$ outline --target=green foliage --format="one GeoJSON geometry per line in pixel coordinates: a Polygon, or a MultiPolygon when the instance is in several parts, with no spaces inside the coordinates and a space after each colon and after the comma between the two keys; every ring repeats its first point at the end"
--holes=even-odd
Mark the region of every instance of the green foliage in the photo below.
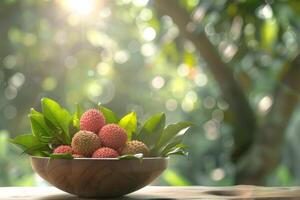
{"type": "Polygon", "coordinates": [[[73,159],[73,158],[72,154],[68,153],[63,153],[65,154],[50,154],[50,160],[48,161],[51,161],[51,159],[73,159]]]}
{"type": "MultiPolygon", "coordinates": [[[[56,102],[48,98],[42,98],[42,107],[43,113],[40,113],[32,109],[29,115],[32,129],[32,134],[20,135],[10,141],[24,150],[24,153],[31,155],[38,155],[53,158],[64,158],[69,159],[73,156],[68,154],[57,155],[51,153],[53,146],[63,145],[70,145],[73,136],[79,129],[79,123],[83,110],[79,104],[75,113],[71,116],[67,110],[63,108],[56,102]]],[[[138,136],[140,140],[150,147],[152,157],[153,156],[162,156],[166,157],[172,155],[187,155],[186,149],[185,145],[180,144],[181,140],[176,139],[176,136],[181,135],[193,124],[189,122],[178,122],[180,123],[170,125],[164,129],[166,117],[164,113],[160,113],[152,116],[146,121],[138,136]],[[184,128],[184,132],[179,132],[184,128]]],[[[133,138],[136,138],[138,120],[135,112],[129,113],[119,120],[118,124],[125,129],[129,141],[133,138]]],[[[108,124],[109,123],[118,121],[115,113],[107,108],[101,106],[100,109],[103,113],[108,124]]],[[[120,156],[119,159],[141,158],[141,156],[137,154],[138,155],[128,155],[120,156]]]]}
{"type": "Polygon", "coordinates": [[[48,98],[43,98],[41,101],[42,108],[44,116],[45,120],[46,118],[46,123],[51,124],[50,127],[55,130],[53,130],[54,133],[62,136],[63,142],[67,143],[65,144],[70,144],[71,142],[71,138],[69,134],[69,124],[71,120],[71,116],[67,110],[63,108],[56,102],[55,101],[48,98]]]}
{"type": "Polygon", "coordinates": [[[70,144],[71,140],[70,131],[74,132],[78,128],[76,124],[77,124],[78,118],[80,114],[80,109],[78,108],[76,113],[72,117],[67,110],[61,107],[58,103],[53,100],[47,98],[43,98],[41,102],[42,106],[43,113],[39,113],[32,108],[29,115],[32,129],[32,134],[20,135],[11,140],[12,143],[18,146],[23,149],[25,153],[32,155],[50,156],[51,152],[51,148],[58,145],[65,144],[70,144]]]}
{"type": "MultiPolygon", "coordinates": [[[[42,95],[57,99],[67,107],[71,107],[76,102],[85,102],[84,107],[92,107],[98,102],[102,102],[117,113],[123,113],[134,110],[141,119],[145,119],[147,113],[166,112],[170,124],[179,121],[192,121],[198,124],[184,141],[189,147],[189,160],[185,162],[173,158],[169,168],[176,174],[188,181],[188,184],[211,185],[232,185],[236,167],[229,158],[233,145],[231,136],[234,124],[231,108],[220,94],[217,83],[208,71],[209,68],[192,43],[181,37],[175,24],[169,17],[161,16],[150,1],[147,5],[141,5],[140,1],[110,1],[100,6],[94,6],[94,14],[83,16],[62,6],[60,1],[41,1],[23,0],[21,1],[0,1],[0,13],[5,16],[0,32],[2,39],[0,49],[1,64],[0,71],[0,121],[0,154],[5,155],[0,158],[0,186],[10,186],[35,184],[30,163],[12,145],[8,145],[8,138],[15,137],[20,133],[29,131],[29,124],[25,119],[32,104],[38,109],[39,100],[42,95]],[[215,169],[222,169],[225,175],[222,179],[215,180],[210,172],[215,169]],[[146,38],[148,27],[154,28],[156,36],[152,39],[146,38]],[[162,85],[154,84],[157,77],[164,81],[162,85]]],[[[180,3],[195,20],[195,31],[204,31],[229,67],[234,71],[234,76],[240,83],[257,114],[259,124],[266,113],[260,110],[262,99],[268,96],[272,99],[270,94],[279,83],[278,75],[282,74],[282,66],[299,51],[299,22],[300,0],[272,1],[251,0],[245,1],[214,0],[208,1],[191,1],[181,0],[180,3]]],[[[300,175],[297,167],[300,163],[299,139],[299,108],[295,112],[295,120],[291,120],[286,140],[288,144],[282,147],[284,160],[281,164],[285,169],[270,175],[271,180],[277,178],[283,181],[267,182],[271,185],[300,184],[300,175]],[[290,175],[286,181],[287,171],[290,175]]],[[[33,115],[34,129],[42,129],[45,124],[50,127],[48,135],[43,131],[42,141],[50,141],[54,146],[63,142],[65,138],[58,134],[54,124],[47,119],[41,120],[40,116],[33,115]]],[[[70,115],[74,122],[68,124],[70,138],[79,126],[79,116],[70,115]]],[[[181,185],[180,181],[169,181],[173,176],[163,176],[159,184],[181,185]]],[[[166,149],[182,142],[183,135],[176,134],[166,149]]],[[[108,122],[118,123],[120,118],[107,116],[108,122]]],[[[138,124],[137,132],[133,134],[133,139],[137,139],[140,128],[138,124]]],[[[295,93],[288,88],[289,92],[295,93]]]]}
{"type": "Polygon", "coordinates": [[[172,148],[182,141],[181,140],[182,137],[188,129],[189,127],[193,125],[191,122],[180,122],[178,123],[169,125],[163,130],[161,135],[159,139],[154,148],[154,153],[161,153],[163,152],[158,152],[158,149],[161,149],[166,152],[168,151],[168,149],[172,148]],[[180,139],[177,138],[180,136],[180,139]]]}
{"type": "Polygon", "coordinates": [[[31,109],[31,111],[29,115],[28,116],[30,120],[31,124],[32,134],[37,137],[47,136],[51,136],[53,134],[46,124],[44,118],[43,114],[42,114],[38,112],[33,109],[31,109]]]}
{"type": "Polygon", "coordinates": [[[72,138],[76,132],[77,133],[80,129],[80,120],[81,116],[83,113],[83,109],[80,104],[77,104],[76,108],[76,112],[73,114],[71,119],[69,123],[69,134],[70,138],[72,138]]]}
{"type": "Polygon", "coordinates": [[[145,122],[142,128],[137,137],[137,139],[142,141],[152,150],[153,147],[154,149],[154,146],[159,139],[165,126],[165,122],[166,118],[164,113],[159,113],[152,116],[148,119],[145,122]]]}
{"type": "Polygon", "coordinates": [[[14,139],[10,140],[12,143],[18,146],[25,151],[23,152],[26,153],[30,155],[42,155],[40,156],[46,155],[42,152],[49,150],[48,143],[43,142],[39,140],[39,138],[31,134],[26,134],[15,137],[14,139]]]}
{"type": "Polygon", "coordinates": [[[100,106],[100,110],[103,114],[105,118],[107,124],[114,123],[118,123],[119,121],[118,117],[117,116],[114,112],[107,108],[103,106],[100,106]]]}
{"type": "Polygon", "coordinates": [[[153,156],[161,156],[166,157],[172,155],[188,155],[187,150],[187,146],[181,144],[183,136],[190,126],[194,125],[190,122],[181,122],[174,124],[168,125],[165,129],[165,124],[166,118],[164,113],[158,113],[148,118],[145,122],[140,132],[137,136],[137,139],[143,142],[148,146],[150,150],[150,154],[153,156]]]}
{"type": "Polygon", "coordinates": [[[167,148],[164,149],[161,154],[163,156],[178,155],[182,155],[187,156],[188,154],[187,149],[186,151],[187,147],[187,146],[183,144],[171,144],[173,145],[168,145],[167,148]]]}
{"type": "Polygon", "coordinates": [[[76,111],[73,115],[72,118],[72,122],[73,126],[79,129],[80,127],[80,120],[81,116],[83,113],[84,112],[82,106],[79,104],[78,103],[76,107],[76,111]]]}
{"type": "Polygon", "coordinates": [[[135,112],[132,112],[126,115],[122,118],[120,120],[118,124],[125,129],[128,137],[128,140],[131,140],[132,136],[136,131],[137,127],[137,117],[135,112]]]}

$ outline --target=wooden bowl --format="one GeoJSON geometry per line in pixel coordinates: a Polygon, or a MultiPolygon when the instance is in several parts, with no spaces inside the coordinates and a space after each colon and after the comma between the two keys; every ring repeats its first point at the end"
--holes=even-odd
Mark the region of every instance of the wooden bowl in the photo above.
{"type": "Polygon", "coordinates": [[[135,191],[149,184],[165,170],[168,162],[168,158],[152,157],[154,158],[145,158],[141,161],[136,159],[124,160],[119,160],[115,158],[98,159],[86,158],[76,158],[71,160],[65,159],[50,159],[46,157],[39,157],[31,156],[31,162],[33,170],[49,183],[66,192],[83,197],[118,197],[135,191]]]}

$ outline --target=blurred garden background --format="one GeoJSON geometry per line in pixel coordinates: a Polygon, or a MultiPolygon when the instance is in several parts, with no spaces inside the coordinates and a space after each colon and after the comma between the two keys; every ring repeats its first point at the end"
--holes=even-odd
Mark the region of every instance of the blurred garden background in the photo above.
{"type": "Polygon", "coordinates": [[[157,112],[166,112],[168,123],[185,120],[194,122],[196,126],[189,130],[184,142],[190,146],[188,157],[172,157],[169,167],[155,184],[166,185],[221,185],[244,184],[277,185],[300,185],[300,110],[298,105],[300,90],[300,58],[299,54],[300,30],[300,0],[168,0],[115,0],[1,0],[0,6],[0,186],[19,186],[46,185],[42,180],[33,174],[28,157],[8,142],[9,138],[30,132],[30,125],[27,115],[32,106],[38,110],[42,96],[53,98],[69,109],[73,109],[76,103],[82,103],[86,108],[93,107],[99,102],[111,108],[121,116],[129,111],[136,111],[139,118],[143,119],[157,112]]]}

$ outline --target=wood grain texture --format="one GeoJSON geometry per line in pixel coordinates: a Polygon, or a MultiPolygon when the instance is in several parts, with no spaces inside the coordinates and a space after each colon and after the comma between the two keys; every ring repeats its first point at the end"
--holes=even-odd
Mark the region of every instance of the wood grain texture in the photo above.
{"type": "MultiPolygon", "coordinates": [[[[199,186],[183,187],[168,187],[148,186],[142,189],[123,197],[116,198],[113,200],[185,200],[189,200],[193,199],[202,200],[231,200],[242,199],[253,200],[257,199],[258,200],[300,200],[300,187],[279,187],[273,188],[249,186],[218,187],[203,187],[199,186]]],[[[53,187],[10,187],[5,188],[0,188],[0,200],[82,200],[85,198],[78,197],[64,192],[53,187]]],[[[108,200],[111,198],[105,198],[108,200]]]]}
{"type": "Polygon", "coordinates": [[[64,159],[55,159],[49,160],[49,158],[35,157],[31,157],[31,161],[33,169],[36,172],[44,179],[54,186],[66,192],[83,197],[118,197],[135,191],[149,184],[166,169],[168,158],[146,158],[141,161],[136,159],[127,160],[107,159],[100,159],[78,158],[70,160],[64,159]]]}

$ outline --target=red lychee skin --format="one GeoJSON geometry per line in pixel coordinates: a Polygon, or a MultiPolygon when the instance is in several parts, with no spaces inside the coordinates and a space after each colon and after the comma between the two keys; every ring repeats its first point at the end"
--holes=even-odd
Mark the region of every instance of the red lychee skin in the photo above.
{"type": "Polygon", "coordinates": [[[72,153],[72,147],[71,147],[67,145],[60,145],[62,146],[58,146],[58,147],[54,149],[53,154],[61,154],[68,153],[72,153]]]}
{"type": "Polygon", "coordinates": [[[118,152],[113,149],[107,147],[103,147],[101,148],[100,148],[93,153],[92,158],[115,158],[119,156],[118,152]]]}
{"type": "Polygon", "coordinates": [[[100,130],[105,124],[105,120],[104,116],[101,112],[96,109],[90,109],[83,113],[80,119],[80,129],[83,130],[89,131],[93,132],[97,134],[100,130]]]}
{"type": "Polygon", "coordinates": [[[103,126],[99,133],[99,136],[103,146],[111,148],[117,151],[121,149],[125,146],[127,140],[127,136],[126,132],[123,128],[116,124],[108,124],[104,126],[103,126]]]}

